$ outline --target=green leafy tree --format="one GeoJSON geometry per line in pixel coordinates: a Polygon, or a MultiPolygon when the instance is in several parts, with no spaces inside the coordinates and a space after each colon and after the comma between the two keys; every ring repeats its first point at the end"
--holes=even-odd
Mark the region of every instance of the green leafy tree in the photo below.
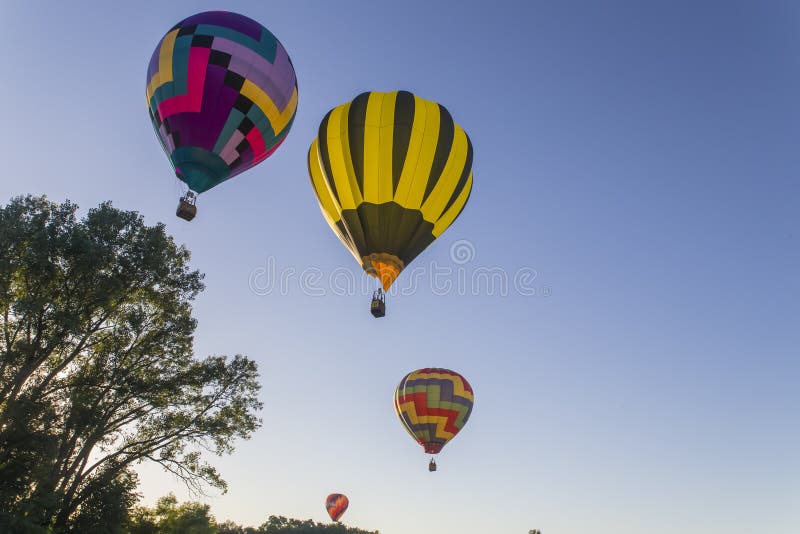
{"type": "Polygon", "coordinates": [[[130,470],[124,470],[107,484],[100,487],[96,487],[93,494],[89,495],[81,505],[75,515],[70,519],[69,532],[76,534],[122,534],[130,516],[130,510],[138,500],[139,496],[135,491],[138,481],[136,474],[130,470]]]}
{"type": "Polygon", "coordinates": [[[139,507],[133,513],[127,529],[127,534],[219,534],[214,517],[210,513],[210,506],[196,502],[189,502],[178,504],[176,497],[171,494],[158,500],[155,508],[139,507]]]}
{"type": "Polygon", "coordinates": [[[160,499],[154,508],[138,507],[133,511],[131,520],[125,533],[130,534],[381,534],[377,531],[367,531],[343,525],[339,523],[317,523],[312,520],[301,520],[288,518],[281,516],[270,516],[267,521],[258,528],[241,526],[231,521],[217,524],[214,517],[210,515],[208,506],[197,502],[178,503],[172,494],[160,499]]]}
{"type": "Polygon", "coordinates": [[[239,525],[232,521],[226,521],[217,525],[217,534],[259,534],[258,528],[250,527],[244,527],[239,525]]]}
{"type": "Polygon", "coordinates": [[[312,520],[302,520],[292,519],[281,516],[270,516],[267,522],[261,525],[258,530],[258,534],[379,534],[379,531],[366,531],[352,527],[348,527],[340,523],[317,523],[312,520]]]}
{"type": "Polygon", "coordinates": [[[191,315],[191,302],[203,288],[201,274],[188,268],[189,252],[166,235],[163,225],[146,226],[138,213],[114,209],[109,203],[101,204],[79,220],[73,203],[54,204],[42,197],[18,197],[0,209],[0,532],[33,532],[39,527],[66,533],[101,517],[119,526],[135,498],[131,467],[144,460],[158,463],[198,492],[208,485],[225,490],[225,484],[216,470],[201,458],[200,449],[223,455],[232,452],[235,438],[247,438],[261,424],[254,412],[260,408],[256,364],[243,356],[193,359],[192,338],[196,325],[191,315]]]}

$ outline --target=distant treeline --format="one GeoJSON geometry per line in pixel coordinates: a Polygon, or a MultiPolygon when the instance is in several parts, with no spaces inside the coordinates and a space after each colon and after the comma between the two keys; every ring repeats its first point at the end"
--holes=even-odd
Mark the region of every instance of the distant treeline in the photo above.
{"type": "Polygon", "coordinates": [[[136,507],[131,514],[129,523],[122,532],[126,534],[379,534],[379,531],[368,531],[345,526],[339,523],[317,523],[311,520],[290,519],[282,516],[270,516],[266,522],[257,527],[245,527],[228,520],[218,524],[210,513],[209,506],[196,502],[188,502],[179,504],[172,494],[160,499],[154,508],[136,507]]]}

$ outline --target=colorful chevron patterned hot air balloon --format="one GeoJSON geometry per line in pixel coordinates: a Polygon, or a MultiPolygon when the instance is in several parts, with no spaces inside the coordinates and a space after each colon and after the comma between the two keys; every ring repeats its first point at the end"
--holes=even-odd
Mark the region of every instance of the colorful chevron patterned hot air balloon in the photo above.
{"type": "MultiPolygon", "coordinates": [[[[439,368],[426,368],[414,371],[406,375],[396,388],[394,402],[396,412],[403,425],[415,441],[423,447],[426,453],[435,455],[462,429],[469,419],[474,401],[474,392],[465,378],[455,371],[439,368]]],[[[432,458],[428,468],[434,472],[437,466],[432,458]]]]}
{"type": "Polygon", "coordinates": [[[191,16],[178,23],[161,39],[152,56],[148,67],[146,93],[150,117],[159,140],[179,179],[187,184],[190,191],[179,206],[178,215],[190,221],[196,212],[193,193],[201,193],[252,167],[270,156],[284,140],[290,129],[297,109],[298,91],[294,68],[286,50],[271,32],[250,18],[232,12],[210,11],[191,16]]]}
{"type": "MultiPolygon", "coordinates": [[[[324,217],[334,232],[368,274],[379,279],[384,290],[388,290],[402,270],[453,223],[467,203],[472,187],[472,146],[468,136],[443,106],[405,91],[387,93],[365,91],[352,101],[334,108],[323,119],[308,155],[309,174],[324,217]]],[[[384,315],[383,294],[379,288],[380,303],[373,302],[373,315],[379,317],[384,315]]]]}
{"type": "Polygon", "coordinates": [[[333,521],[338,521],[347,509],[349,504],[349,500],[345,495],[336,493],[338,494],[332,494],[327,497],[325,505],[327,512],[333,521]]]}

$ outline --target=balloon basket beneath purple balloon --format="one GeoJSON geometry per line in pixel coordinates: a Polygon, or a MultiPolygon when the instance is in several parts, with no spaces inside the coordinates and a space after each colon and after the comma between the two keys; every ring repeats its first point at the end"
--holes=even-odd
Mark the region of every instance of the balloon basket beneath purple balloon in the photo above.
{"type": "Polygon", "coordinates": [[[191,221],[195,217],[197,212],[196,201],[196,196],[192,191],[188,191],[185,196],[181,197],[179,203],[176,213],[177,216],[187,221],[191,221]]]}

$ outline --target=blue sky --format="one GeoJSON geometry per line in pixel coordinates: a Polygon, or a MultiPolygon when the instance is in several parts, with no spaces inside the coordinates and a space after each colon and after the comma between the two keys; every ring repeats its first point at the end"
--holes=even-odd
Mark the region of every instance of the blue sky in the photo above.
{"type": "MultiPolygon", "coordinates": [[[[546,534],[795,533],[800,520],[800,388],[800,214],[800,31],[800,4],[790,1],[676,2],[591,1],[495,3],[435,2],[164,2],[3,3],[0,153],[4,162],[0,198],[29,193],[76,201],[84,210],[104,200],[142,213],[150,224],[160,221],[193,252],[193,265],[206,274],[207,289],[195,302],[197,355],[244,353],[258,361],[262,379],[263,427],[232,456],[212,459],[230,485],[229,493],[206,498],[218,518],[256,525],[272,514],[325,520],[324,498],[330,492],[346,492],[352,502],[343,522],[389,534],[524,532],[537,527],[546,534]],[[372,285],[326,226],[307,180],[305,155],[325,112],[363,91],[406,89],[445,105],[470,136],[475,149],[473,194],[459,220],[412,265],[421,269],[414,289],[401,277],[397,285],[411,294],[390,295],[386,319],[372,320],[366,294],[336,295],[329,280],[349,272],[360,288],[372,285]],[[179,188],[148,121],[144,95],[146,65],[159,38],[181,18],[206,9],[229,9],[257,19],[281,39],[296,67],[300,93],[297,117],[286,142],[268,161],[200,197],[198,219],[188,224],[173,216],[179,188]],[[424,366],[444,366],[460,371],[476,389],[476,406],[466,429],[440,454],[438,473],[427,473],[425,454],[406,434],[392,411],[392,390],[405,373],[424,366]],[[481,268],[496,268],[509,278],[506,296],[469,284],[481,268]],[[267,290],[258,274],[269,268],[290,277],[286,290],[267,290]],[[432,288],[432,270],[450,268],[450,291],[432,288]],[[459,246],[469,254],[464,264],[450,257],[459,246]],[[524,271],[524,292],[512,282],[524,271]],[[459,275],[471,286],[459,292],[459,275]]],[[[156,468],[140,468],[145,503],[171,491],[188,498],[178,482],[156,468]]]]}

